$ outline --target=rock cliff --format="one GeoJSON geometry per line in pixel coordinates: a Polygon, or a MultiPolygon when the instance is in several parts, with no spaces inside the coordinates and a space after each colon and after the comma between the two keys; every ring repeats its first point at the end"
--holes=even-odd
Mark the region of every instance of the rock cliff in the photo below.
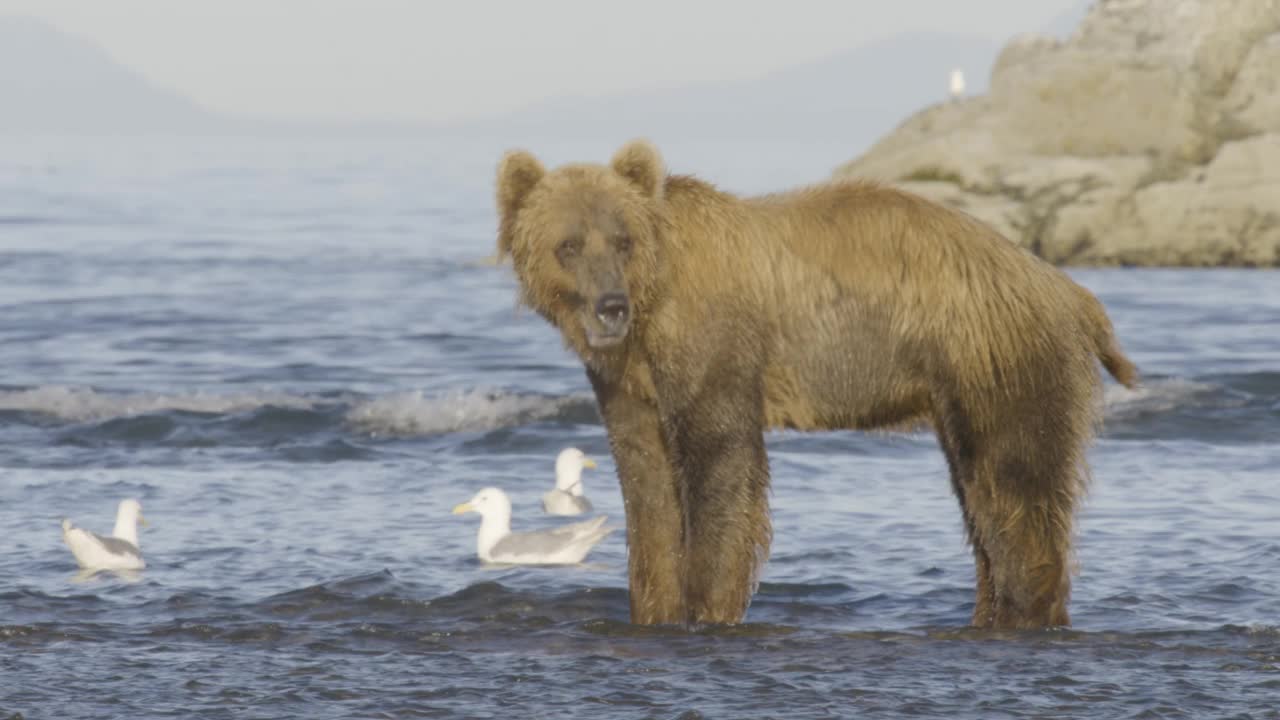
{"type": "Polygon", "coordinates": [[[1069,39],[1032,35],[1015,38],[1003,49],[993,68],[989,94],[940,104],[921,111],[835,174],[880,179],[957,207],[983,219],[1052,263],[1089,265],[1280,266],[1280,0],[1098,0],[1069,39]]]}

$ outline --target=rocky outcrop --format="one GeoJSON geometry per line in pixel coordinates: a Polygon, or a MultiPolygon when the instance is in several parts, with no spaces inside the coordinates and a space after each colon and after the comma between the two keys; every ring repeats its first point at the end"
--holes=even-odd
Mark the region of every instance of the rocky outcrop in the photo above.
{"type": "Polygon", "coordinates": [[[859,158],[838,169],[837,176],[869,177],[897,184],[980,217],[1041,256],[1055,263],[1105,265],[1280,266],[1280,0],[1099,0],[1069,40],[1034,35],[1016,38],[1004,48],[993,69],[989,94],[930,107],[911,118],[859,158]]]}

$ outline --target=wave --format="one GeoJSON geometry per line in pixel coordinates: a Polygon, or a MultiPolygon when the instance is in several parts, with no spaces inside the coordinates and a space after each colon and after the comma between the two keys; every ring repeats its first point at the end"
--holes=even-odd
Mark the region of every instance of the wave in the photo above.
{"type": "Polygon", "coordinates": [[[567,412],[579,418],[584,405],[594,403],[588,395],[553,396],[525,395],[475,389],[450,393],[440,396],[426,396],[421,391],[403,392],[371,399],[355,404],[346,417],[355,428],[373,435],[409,436],[432,435],[444,433],[480,431],[526,424],[560,417],[567,412]]]}
{"type": "Polygon", "coordinates": [[[1277,442],[1276,428],[1280,423],[1280,372],[1256,372],[1205,376],[1192,379],[1173,377],[1153,377],[1134,390],[1109,385],[1105,395],[1105,436],[1122,439],[1188,439],[1221,443],[1277,442]]]}
{"type": "Polygon", "coordinates": [[[230,446],[271,447],[296,460],[331,460],[363,457],[364,451],[352,444],[364,439],[428,437],[452,433],[484,432],[550,421],[575,424],[599,424],[593,399],[587,394],[556,396],[495,390],[475,389],[430,395],[418,390],[366,397],[355,393],[300,394],[276,391],[242,392],[223,395],[207,393],[114,393],[84,387],[44,386],[0,390],[0,427],[40,428],[51,433],[54,444],[89,447],[113,445],[176,447],[207,447],[230,446]]]}
{"type": "Polygon", "coordinates": [[[1196,404],[1212,398],[1221,387],[1213,383],[1179,378],[1158,378],[1146,382],[1136,388],[1131,389],[1120,385],[1108,385],[1105,390],[1104,401],[1108,418],[1119,418],[1146,413],[1167,411],[1183,406],[1196,404]]]}
{"type": "MultiPolygon", "coordinates": [[[[1189,624],[1148,618],[1156,624],[1084,626],[1067,630],[991,632],[967,627],[971,605],[963,602],[953,611],[921,612],[919,602],[938,606],[952,588],[911,598],[863,591],[838,583],[762,583],[742,626],[648,628],[629,624],[629,596],[625,585],[588,585],[565,587],[559,582],[528,586],[551,572],[526,568],[508,574],[507,582],[479,581],[445,593],[398,577],[388,569],[334,579],[263,597],[238,600],[221,593],[194,591],[156,595],[128,609],[156,635],[195,635],[199,639],[237,642],[279,638],[281,632],[316,623],[339,636],[381,625],[458,636],[481,629],[540,631],[574,628],[584,633],[644,637],[655,633],[681,636],[710,633],[732,638],[746,633],[780,635],[818,631],[814,639],[831,640],[831,630],[846,638],[889,633],[919,638],[986,639],[999,635],[1066,644],[1096,643],[1108,645],[1194,644],[1204,646],[1233,642],[1280,643],[1280,627],[1268,622],[1216,622],[1208,618],[1189,624]]],[[[21,601],[9,624],[0,624],[0,645],[19,640],[49,640],[68,633],[87,633],[94,627],[110,632],[121,609],[94,593],[63,596],[27,589],[3,595],[21,601]]],[[[953,590],[970,597],[970,587],[953,590]]]]}
{"type": "MultiPolygon", "coordinates": [[[[483,626],[535,630],[571,626],[591,634],[646,636],[654,633],[687,635],[686,628],[648,628],[629,624],[629,594],[625,585],[584,585],[567,588],[560,580],[545,582],[546,568],[517,568],[499,580],[481,580],[442,594],[417,583],[401,579],[389,569],[338,578],[239,604],[234,614],[280,624],[303,621],[420,624],[449,629],[450,634],[483,626]]],[[[919,637],[956,634],[989,637],[992,633],[967,627],[972,610],[970,585],[936,588],[909,598],[835,582],[762,582],[754,595],[745,626],[696,629],[726,636],[740,635],[743,631],[785,635],[820,628],[819,638],[828,638],[827,630],[853,634],[890,632],[919,637]],[[868,618],[873,616],[875,629],[866,628],[868,618]],[[921,605],[935,607],[934,611],[921,610],[921,605]]],[[[1118,643],[1182,642],[1192,638],[1203,645],[1233,639],[1280,643],[1280,628],[1269,622],[1234,623],[1207,619],[1192,626],[1183,623],[1080,628],[1050,633],[1056,641],[1118,643]]],[[[1042,631],[1012,631],[1006,634],[1044,640],[1042,631]]],[[[228,612],[226,607],[209,607],[209,613],[228,612]]],[[[203,599],[219,605],[223,602],[211,596],[203,599]]]]}
{"type": "MultiPolygon", "coordinates": [[[[40,428],[53,433],[57,444],[99,446],[119,443],[178,447],[316,445],[330,448],[317,454],[304,452],[298,457],[341,458],[361,455],[350,443],[366,439],[431,437],[456,433],[490,432],[549,422],[573,425],[599,425],[601,421],[590,393],[554,395],[497,389],[471,388],[434,394],[419,390],[373,395],[341,391],[302,393],[268,390],[228,392],[114,392],[85,387],[50,385],[0,389],[0,433],[7,427],[40,428]]],[[[1230,443],[1275,442],[1280,415],[1280,373],[1244,373],[1194,378],[1154,377],[1135,390],[1109,384],[1106,390],[1104,436],[1119,439],[1185,439],[1230,443]]]]}
{"type": "Polygon", "coordinates": [[[0,411],[12,411],[33,413],[59,420],[77,423],[99,421],[172,411],[208,414],[231,414],[247,412],[267,406],[298,409],[312,409],[316,403],[314,399],[278,392],[235,393],[226,395],[201,393],[175,394],[142,393],[130,394],[102,393],[91,388],[51,385],[27,389],[0,391],[0,411]]]}
{"type": "MultiPolygon", "coordinates": [[[[271,707],[275,715],[314,716],[318,699],[340,700],[350,715],[512,716],[512,708],[547,707],[566,717],[718,717],[866,715],[940,717],[1032,716],[1052,705],[1055,717],[1163,717],[1176,708],[1185,716],[1271,717],[1277,686],[1274,663],[1280,640],[1274,625],[1223,624],[1207,618],[1190,626],[1151,618],[1131,628],[1085,623],[1073,629],[994,631],[967,628],[967,613],[919,623],[920,612],[892,618],[885,607],[870,609],[804,586],[761,586],[764,599],[794,600],[784,610],[754,607],[739,625],[642,626],[629,623],[628,593],[620,586],[522,588],[515,583],[479,582],[452,591],[410,583],[384,571],[342,578],[262,598],[234,599],[221,592],[172,592],[158,582],[149,593],[113,598],[108,612],[87,618],[77,612],[78,602],[0,623],[0,650],[16,659],[6,666],[10,705],[56,709],[59,716],[122,716],[172,705],[173,687],[181,691],[184,717],[219,717],[229,704],[271,707]]],[[[30,602],[59,603],[57,596],[33,592],[30,602]]]]}

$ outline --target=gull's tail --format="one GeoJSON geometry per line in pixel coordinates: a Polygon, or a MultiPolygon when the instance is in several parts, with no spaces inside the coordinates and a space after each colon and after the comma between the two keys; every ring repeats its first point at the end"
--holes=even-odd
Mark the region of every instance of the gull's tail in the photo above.
{"type": "Polygon", "coordinates": [[[596,526],[579,538],[577,541],[589,548],[597,544],[617,528],[613,526],[603,526],[603,521],[607,518],[603,517],[598,518],[599,522],[596,526]]]}
{"type": "Polygon", "coordinates": [[[584,537],[597,531],[604,523],[607,519],[607,516],[600,516],[590,520],[566,524],[554,529],[553,532],[559,534],[566,534],[576,537],[584,537]]]}

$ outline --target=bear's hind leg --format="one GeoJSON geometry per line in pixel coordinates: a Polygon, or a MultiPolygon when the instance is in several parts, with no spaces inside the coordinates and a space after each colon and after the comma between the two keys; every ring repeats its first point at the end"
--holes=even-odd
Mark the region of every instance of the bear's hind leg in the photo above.
{"type": "Polygon", "coordinates": [[[991,628],[1026,629],[1069,625],[1067,606],[1070,590],[1069,564],[1075,503],[1083,485],[1075,441],[1059,445],[1041,435],[1026,433],[1026,426],[1021,427],[1022,437],[1036,439],[1032,445],[995,443],[996,454],[981,465],[976,480],[968,489],[968,501],[975,520],[975,535],[989,561],[992,589],[991,628]]]}
{"type": "Polygon", "coordinates": [[[1070,625],[1067,607],[1070,590],[1067,535],[1047,527],[1053,523],[1041,512],[1031,511],[1025,519],[1021,518],[1011,524],[1008,533],[996,541],[991,566],[994,595],[991,627],[1005,629],[1031,629],[1070,625]]]}
{"type": "Polygon", "coordinates": [[[975,571],[976,581],[975,604],[971,621],[972,626],[979,628],[990,628],[994,625],[996,610],[995,583],[992,573],[991,563],[986,551],[977,538],[971,539],[975,562],[975,571]]]}
{"type": "Polygon", "coordinates": [[[971,486],[974,476],[974,439],[967,419],[957,406],[943,401],[937,401],[934,406],[946,409],[941,415],[934,418],[938,438],[947,461],[953,491],[958,501],[966,531],[966,537],[973,551],[975,566],[975,601],[971,623],[974,627],[987,628],[994,622],[995,606],[995,585],[992,576],[991,563],[978,532],[974,515],[966,500],[967,488],[971,486]]]}

